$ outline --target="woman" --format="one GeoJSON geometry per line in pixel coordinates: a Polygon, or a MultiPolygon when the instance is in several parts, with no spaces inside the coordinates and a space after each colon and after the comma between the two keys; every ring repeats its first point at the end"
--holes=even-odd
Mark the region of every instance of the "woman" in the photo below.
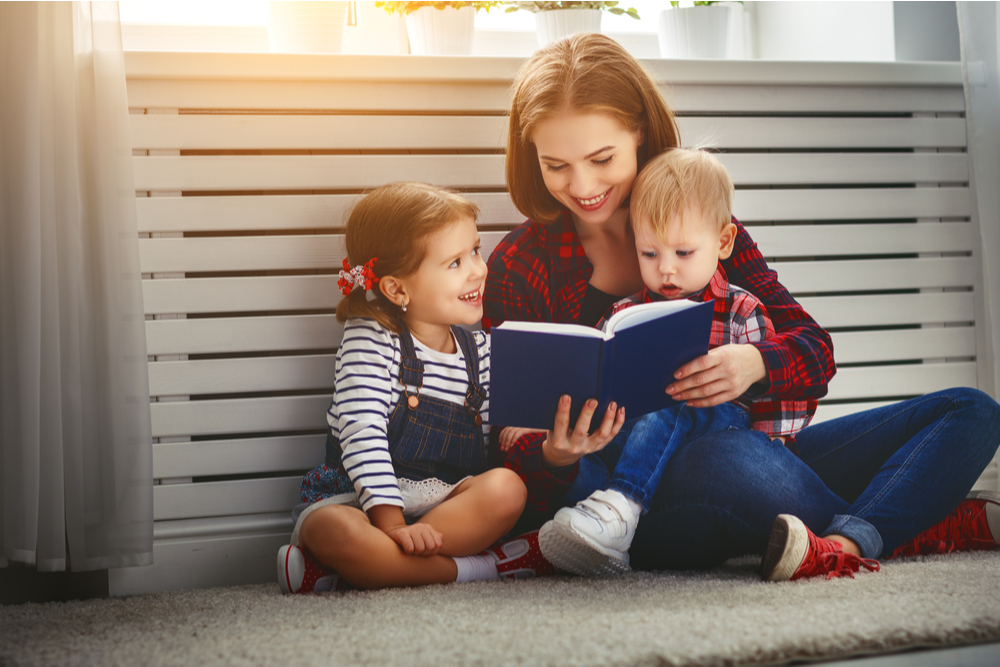
{"type": "MultiPolygon", "coordinates": [[[[773,544],[764,559],[765,578],[777,579],[850,573],[900,549],[908,553],[944,548],[942,542],[964,549],[975,534],[984,546],[996,546],[986,518],[1000,512],[998,494],[962,501],[1000,443],[1000,405],[976,389],[954,389],[808,427],[784,444],[757,432],[725,431],[688,443],[671,459],[651,508],[640,523],[630,551],[632,566],[642,569],[711,568],[738,554],[764,553],[771,535],[773,544]],[[939,522],[975,515],[943,539],[939,522]],[[918,535],[932,526],[933,535],[918,535]]],[[[595,324],[613,302],[642,288],[627,206],[632,183],[648,157],[681,144],[673,116],[647,72],[614,41],[598,34],[580,34],[543,48],[526,62],[515,83],[511,107],[506,170],[512,201],[530,219],[508,235],[491,256],[485,294],[487,328],[508,319],[595,324]]],[[[815,400],[824,395],[835,369],[830,336],[805,313],[770,271],[747,232],[740,225],[732,258],[722,263],[732,283],[748,289],[765,304],[777,334],[761,344],[723,346],[681,368],[667,392],[694,407],[714,406],[742,395],[815,400]]],[[[523,435],[507,453],[507,465],[529,479],[530,504],[546,514],[556,509],[582,458],[598,448],[585,438],[575,438],[573,447],[557,447],[538,432],[523,435]]]]}

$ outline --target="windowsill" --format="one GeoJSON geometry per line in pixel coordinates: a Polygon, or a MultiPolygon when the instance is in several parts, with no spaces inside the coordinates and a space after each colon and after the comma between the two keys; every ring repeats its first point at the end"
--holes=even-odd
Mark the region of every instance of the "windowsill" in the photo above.
{"type": "MultiPolygon", "coordinates": [[[[451,81],[510,82],[523,62],[523,56],[441,56],[239,53],[130,50],[125,53],[126,74],[129,79],[340,81],[451,81]]],[[[640,60],[657,80],[672,84],[854,86],[962,86],[962,70],[960,62],[815,62],[736,60],[677,60],[645,58],[640,60]]]]}

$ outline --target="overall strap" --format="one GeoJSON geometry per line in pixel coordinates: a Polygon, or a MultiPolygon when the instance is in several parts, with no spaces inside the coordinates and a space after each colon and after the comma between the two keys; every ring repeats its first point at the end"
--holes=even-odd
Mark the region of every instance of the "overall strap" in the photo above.
{"type": "Polygon", "coordinates": [[[399,373],[399,378],[402,384],[417,387],[422,387],[424,367],[423,363],[417,356],[411,335],[406,325],[400,322],[402,328],[399,336],[401,351],[401,355],[399,373]]]}
{"type": "Polygon", "coordinates": [[[462,351],[466,361],[469,383],[465,404],[474,415],[478,415],[487,395],[479,383],[479,364],[478,347],[473,334],[466,330],[453,325],[451,330],[462,351]]]}

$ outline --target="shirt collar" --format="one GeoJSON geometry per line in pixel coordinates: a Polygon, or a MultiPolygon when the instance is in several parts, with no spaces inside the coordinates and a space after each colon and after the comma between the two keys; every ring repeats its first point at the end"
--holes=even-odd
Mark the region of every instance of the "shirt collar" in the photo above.
{"type": "Polygon", "coordinates": [[[725,298],[728,290],[729,281],[725,271],[720,262],[708,285],[701,291],[688,297],[689,300],[700,302],[704,302],[713,299],[721,300],[725,298]]]}

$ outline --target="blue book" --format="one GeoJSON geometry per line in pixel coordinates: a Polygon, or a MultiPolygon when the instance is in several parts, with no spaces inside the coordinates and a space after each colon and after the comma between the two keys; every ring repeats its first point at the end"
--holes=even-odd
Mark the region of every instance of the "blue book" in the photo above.
{"type": "Polygon", "coordinates": [[[582,325],[507,321],[491,330],[490,418],[491,424],[542,429],[552,429],[559,397],[567,393],[572,399],[571,427],[575,422],[585,401],[594,397],[599,403],[591,425],[596,430],[609,401],[625,407],[627,420],[673,405],[674,400],[664,392],[680,366],[708,352],[714,302],[658,301],[629,307],[611,317],[603,331],[582,325]]]}

